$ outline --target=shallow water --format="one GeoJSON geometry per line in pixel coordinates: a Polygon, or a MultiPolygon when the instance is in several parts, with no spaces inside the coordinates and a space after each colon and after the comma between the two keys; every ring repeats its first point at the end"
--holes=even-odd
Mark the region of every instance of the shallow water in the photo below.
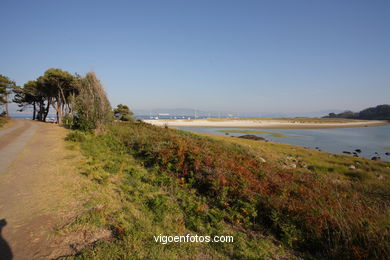
{"type": "MultiPolygon", "coordinates": [[[[174,127],[178,129],[194,132],[211,134],[225,136],[225,133],[219,131],[224,130],[228,131],[235,130],[243,131],[248,130],[259,131],[263,130],[268,132],[272,132],[287,135],[287,137],[278,137],[272,136],[266,133],[262,134],[254,133],[249,133],[251,134],[263,137],[273,142],[296,145],[306,147],[313,149],[317,147],[323,151],[340,154],[344,151],[354,152],[355,149],[360,149],[363,151],[359,155],[360,157],[371,158],[374,156],[380,156],[382,160],[390,161],[390,156],[385,155],[386,152],[390,152],[390,125],[384,126],[366,127],[344,128],[320,129],[264,129],[242,128],[220,128],[198,127],[174,127]]],[[[240,136],[247,133],[229,133],[230,136],[240,136]]]]}

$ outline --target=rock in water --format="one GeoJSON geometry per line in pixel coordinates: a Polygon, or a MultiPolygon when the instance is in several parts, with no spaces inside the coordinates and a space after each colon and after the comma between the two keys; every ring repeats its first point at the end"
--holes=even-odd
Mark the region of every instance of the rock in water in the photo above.
{"type": "Polygon", "coordinates": [[[348,151],[344,151],[342,153],[346,154],[350,154],[352,153],[348,151]]]}
{"type": "Polygon", "coordinates": [[[361,149],[355,149],[355,152],[360,153],[362,152],[361,149]]]}
{"type": "Polygon", "coordinates": [[[267,140],[265,138],[254,135],[244,135],[237,137],[240,138],[252,140],[259,140],[257,141],[261,140],[263,141],[267,140]]]}

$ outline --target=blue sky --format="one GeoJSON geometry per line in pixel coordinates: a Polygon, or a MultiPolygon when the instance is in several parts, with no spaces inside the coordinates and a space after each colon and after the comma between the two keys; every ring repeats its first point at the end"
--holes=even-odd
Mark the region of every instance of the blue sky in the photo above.
{"type": "Polygon", "coordinates": [[[47,68],[56,67],[75,73],[83,74],[91,70],[95,72],[104,84],[113,105],[124,103],[135,109],[172,108],[193,108],[205,110],[270,113],[302,113],[332,109],[358,109],[390,102],[390,1],[328,0],[291,1],[287,0],[230,1],[226,0],[190,1],[185,0],[177,1],[85,1],[7,1],[1,0],[1,10],[0,73],[9,76],[20,85],[43,74],[47,68]]]}

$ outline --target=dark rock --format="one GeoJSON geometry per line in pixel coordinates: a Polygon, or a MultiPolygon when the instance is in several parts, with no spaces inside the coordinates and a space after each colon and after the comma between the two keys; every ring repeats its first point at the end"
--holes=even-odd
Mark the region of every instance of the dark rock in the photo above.
{"type": "Polygon", "coordinates": [[[355,152],[360,153],[362,152],[361,149],[355,149],[355,152]]]}
{"type": "Polygon", "coordinates": [[[390,156],[390,152],[386,152],[385,155],[390,156]]]}
{"type": "Polygon", "coordinates": [[[348,151],[344,151],[342,153],[346,154],[350,154],[352,153],[348,151]]]}
{"type": "Polygon", "coordinates": [[[237,137],[240,138],[252,140],[264,141],[266,140],[265,138],[254,135],[244,135],[237,137]]]}
{"type": "Polygon", "coordinates": [[[230,134],[226,132],[225,135],[229,135],[230,134]]]}
{"type": "Polygon", "coordinates": [[[382,159],[378,156],[375,156],[370,159],[376,161],[382,159]]]}

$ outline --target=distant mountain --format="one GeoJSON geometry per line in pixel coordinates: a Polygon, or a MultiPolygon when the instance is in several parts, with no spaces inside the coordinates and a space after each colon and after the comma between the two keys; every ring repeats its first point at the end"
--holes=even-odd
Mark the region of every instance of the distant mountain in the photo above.
{"type": "Polygon", "coordinates": [[[375,107],[371,107],[363,110],[359,112],[345,111],[341,113],[335,114],[337,113],[330,113],[326,116],[323,117],[326,118],[342,118],[355,119],[376,120],[389,120],[390,122],[390,105],[385,104],[383,105],[379,105],[375,107]]]}

